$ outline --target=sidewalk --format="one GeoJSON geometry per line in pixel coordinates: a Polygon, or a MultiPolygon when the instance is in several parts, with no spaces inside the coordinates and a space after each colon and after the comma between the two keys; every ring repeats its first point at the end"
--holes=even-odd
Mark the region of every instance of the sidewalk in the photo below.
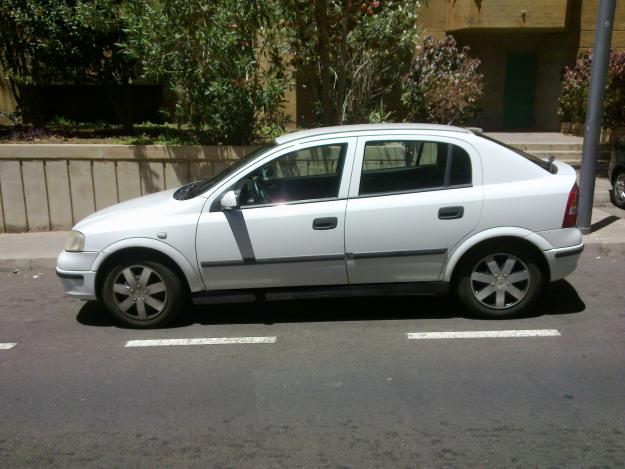
{"type": "Polygon", "coordinates": [[[52,268],[56,266],[56,258],[63,249],[68,232],[60,231],[54,231],[52,232],[40,232],[5,234],[0,234],[0,272],[12,271],[16,269],[25,270],[32,270],[52,268]]]}
{"type": "MultiPolygon", "coordinates": [[[[54,268],[56,264],[56,258],[63,248],[68,232],[42,232],[38,233],[0,234],[0,272],[11,272],[16,269],[34,271],[54,268]]],[[[613,245],[621,244],[625,248],[625,211],[616,211],[608,212],[595,207],[593,211],[592,221],[594,232],[584,237],[586,245],[604,246],[608,248],[613,245]]]]}
{"type": "Polygon", "coordinates": [[[583,137],[563,134],[559,132],[485,132],[486,135],[510,145],[521,144],[526,144],[531,145],[535,144],[548,145],[583,145],[583,137]]]}
{"type": "MultiPolygon", "coordinates": [[[[610,194],[612,189],[612,186],[607,176],[608,175],[599,174],[599,171],[595,180],[595,186],[593,203],[593,207],[612,207],[613,205],[610,198],[610,194]]],[[[579,185],[579,176],[580,170],[576,169],[578,185],[579,185]]]]}

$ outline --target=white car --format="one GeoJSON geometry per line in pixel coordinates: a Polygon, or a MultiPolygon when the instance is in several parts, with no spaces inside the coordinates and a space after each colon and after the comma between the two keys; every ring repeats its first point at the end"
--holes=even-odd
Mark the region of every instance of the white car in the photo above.
{"type": "Polygon", "coordinates": [[[102,301],[113,316],[130,327],[162,327],[180,313],[189,297],[196,303],[327,296],[331,295],[430,294],[455,292],[469,312],[488,317],[508,317],[529,312],[544,283],[561,279],[575,270],[583,245],[581,232],[575,227],[578,195],[574,169],[562,162],[541,160],[464,128],[416,124],[386,124],[319,128],[284,135],[214,177],[112,206],[89,216],[76,225],[58,259],[57,272],[67,293],[78,298],[102,301]]]}

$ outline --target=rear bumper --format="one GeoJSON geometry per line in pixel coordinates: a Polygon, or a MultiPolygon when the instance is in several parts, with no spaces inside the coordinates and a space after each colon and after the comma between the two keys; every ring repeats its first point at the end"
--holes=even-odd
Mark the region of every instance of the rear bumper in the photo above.
{"type": "Polygon", "coordinates": [[[553,249],[544,252],[545,256],[550,268],[550,281],[554,281],[562,279],[572,273],[577,267],[579,258],[584,248],[584,244],[582,243],[577,245],[568,247],[553,249]]]}

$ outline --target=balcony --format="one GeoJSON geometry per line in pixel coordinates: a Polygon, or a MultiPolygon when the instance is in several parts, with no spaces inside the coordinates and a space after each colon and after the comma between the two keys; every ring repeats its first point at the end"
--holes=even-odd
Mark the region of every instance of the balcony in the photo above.
{"type": "Polygon", "coordinates": [[[446,31],[489,29],[539,29],[564,30],[566,26],[566,20],[567,0],[447,0],[446,31]]]}

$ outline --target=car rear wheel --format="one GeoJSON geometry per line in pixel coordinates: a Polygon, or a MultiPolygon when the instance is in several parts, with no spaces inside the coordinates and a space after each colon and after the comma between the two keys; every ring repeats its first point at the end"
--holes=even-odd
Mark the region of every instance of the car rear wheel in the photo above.
{"type": "Polygon", "coordinates": [[[538,297],[542,286],[543,276],[533,254],[529,251],[520,247],[500,245],[478,249],[470,254],[462,264],[457,289],[458,296],[469,311],[478,316],[499,318],[519,316],[528,313],[538,297]]]}
{"type": "Polygon", "coordinates": [[[617,172],[614,178],[612,193],[613,204],[621,209],[625,209],[625,170],[621,170],[617,172]]]}
{"type": "Polygon", "coordinates": [[[165,265],[151,261],[132,261],[115,266],[107,275],[102,288],[102,299],[112,316],[125,325],[136,328],[146,328],[161,327],[172,321],[181,311],[184,300],[184,291],[182,282],[178,275],[165,265]]]}

